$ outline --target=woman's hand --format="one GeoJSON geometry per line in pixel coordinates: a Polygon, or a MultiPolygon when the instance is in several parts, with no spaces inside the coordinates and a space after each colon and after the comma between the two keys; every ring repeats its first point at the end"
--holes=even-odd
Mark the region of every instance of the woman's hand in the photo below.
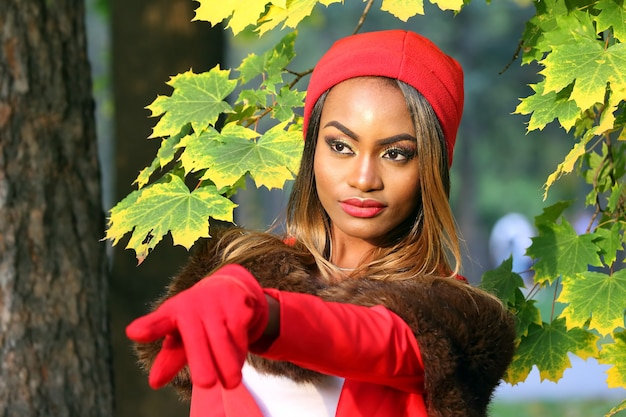
{"type": "Polygon", "coordinates": [[[149,383],[152,388],[159,388],[167,384],[188,363],[193,384],[208,388],[218,383],[228,389],[238,386],[241,382],[241,371],[250,345],[262,336],[268,324],[268,303],[262,289],[254,277],[243,266],[232,264],[221,268],[192,287],[167,300],[155,311],[133,321],[126,329],[127,336],[136,342],[147,343],[164,338],[161,349],[150,371],[149,383]]]}

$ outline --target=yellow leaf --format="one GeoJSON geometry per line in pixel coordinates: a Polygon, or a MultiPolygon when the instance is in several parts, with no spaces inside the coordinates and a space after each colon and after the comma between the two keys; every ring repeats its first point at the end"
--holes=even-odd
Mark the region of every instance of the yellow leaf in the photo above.
{"type": "Polygon", "coordinates": [[[619,387],[626,388],[626,332],[624,331],[614,334],[614,342],[610,343],[604,344],[600,354],[599,362],[608,365],[612,365],[612,367],[607,370],[607,384],[609,388],[615,388],[619,387]]]}
{"type": "Polygon", "coordinates": [[[195,16],[192,20],[208,21],[214,27],[232,15],[237,0],[222,0],[219,7],[215,7],[215,3],[211,0],[197,0],[200,5],[195,11],[195,16]]]}
{"type": "Polygon", "coordinates": [[[265,0],[258,0],[254,1],[248,0],[239,0],[240,6],[238,7],[230,20],[227,27],[232,30],[234,35],[236,35],[245,29],[248,25],[256,25],[260,16],[264,12],[267,1],[265,0]]]}
{"type": "Polygon", "coordinates": [[[423,15],[424,13],[423,1],[417,0],[383,0],[381,10],[386,11],[393,15],[399,19],[405,22],[410,18],[418,14],[423,15]]]}
{"type": "Polygon", "coordinates": [[[600,116],[600,123],[592,129],[593,135],[601,135],[614,129],[616,119],[614,114],[618,109],[619,104],[624,101],[626,101],[626,84],[610,84],[611,89],[606,107],[603,110],[600,116]]]}
{"type": "Polygon", "coordinates": [[[320,3],[326,6],[336,3],[343,3],[343,0],[325,0],[321,1],[315,0],[288,0],[285,6],[282,7],[274,3],[265,15],[260,19],[257,29],[260,37],[267,32],[275,28],[283,22],[283,27],[296,28],[299,23],[305,18],[309,16],[317,3],[320,3]]]}
{"type": "Polygon", "coordinates": [[[445,10],[460,11],[464,3],[463,0],[431,0],[432,3],[438,5],[440,9],[445,10]]]}
{"type": "Polygon", "coordinates": [[[584,138],[573,147],[565,158],[563,162],[558,165],[556,170],[551,174],[549,175],[544,187],[545,191],[543,197],[545,202],[546,198],[547,198],[549,187],[564,174],[570,173],[581,156],[586,153],[585,146],[593,136],[587,133],[584,138]]]}
{"type": "MultiPolygon", "coordinates": [[[[256,25],[261,14],[263,13],[268,2],[267,0],[220,0],[218,3],[213,0],[196,0],[201,4],[195,11],[195,16],[193,20],[201,20],[210,22],[214,26],[220,23],[230,17],[231,19],[226,27],[232,30],[234,35],[236,35],[245,29],[248,25],[256,25]]],[[[284,4],[284,1],[272,3],[284,4]]]]}

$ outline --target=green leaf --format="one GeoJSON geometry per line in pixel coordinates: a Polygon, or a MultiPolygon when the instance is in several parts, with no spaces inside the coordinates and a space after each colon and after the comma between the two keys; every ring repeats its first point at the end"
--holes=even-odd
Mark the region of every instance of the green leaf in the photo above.
{"type": "Polygon", "coordinates": [[[157,152],[157,156],[152,162],[150,166],[143,169],[139,174],[135,182],[138,186],[138,188],[141,188],[147,184],[151,176],[157,169],[165,167],[170,162],[173,160],[177,149],[176,149],[182,138],[188,134],[190,129],[190,125],[186,124],[177,135],[163,139],[157,152]]]}
{"type": "Polygon", "coordinates": [[[612,265],[616,258],[618,251],[622,250],[622,238],[623,232],[620,223],[614,223],[610,229],[604,228],[596,228],[594,235],[600,237],[593,242],[601,249],[601,254],[606,265],[612,265]]]}
{"type": "Polygon", "coordinates": [[[512,272],[512,257],[510,257],[497,268],[487,272],[483,275],[480,287],[486,291],[495,295],[499,298],[506,304],[515,304],[517,291],[519,288],[525,286],[523,280],[519,274],[512,272]]]}
{"type": "Polygon", "coordinates": [[[210,179],[219,188],[231,185],[243,175],[249,173],[257,187],[265,186],[269,189],[282,187],[285,181],[292,179],[299,166],[303,145],[301,131],[284,131],[288,123],[284,122],[272,128],[255,142],[235,135],[229,136],[231,127],[227,125],[222,131],[223,138],[219,144],[210,144],[206,152],[204,162],[209,169],[202,179],[210,179]]]}
{"type": "Polygon", "coordinates": [[[619,2],[614,0],[600,0],[595,7],[601,11],[596,18],[597,27],[596,29],[598,33],[602,32],[612,27],[614,36],[622,42],[626,42],[626,10],[623,1],[619,2]]]}
{"type": "Polygon", "coordinates": [[[240,75],[239,78],[242,84],[246,84],[253,79],[262,74],[267,74],[265,78],[273,79],[272,83],[282,82],[282,72],[287,65],[292,61],[295,56],[295,41],[297,37],[297,31],[292,31],[286,35],[273,47],[259,56],[255,54],[250,54],[245,58],[237,69],[240,75]]]}
{"type": "Polygon", "coordinates": [[[536,273],[534,282],[546,282],[553,283],[558,276],[573,277],[579,273],[587,270],[589,266],[601,266],[601,261],[598,253],[599,249],[593,242],[595,236],[588,234],[578,235],[571,225],[563,218],[560,224],[556,223],[537,224],[538,236],[531,238],[532,244],[527,250],[527,255],[538,261],[532,266],[536,273]]]}
{"type": "Polygon", "coordinates": [[[284,86],[276,97],[276,102],[273,107],[272,116],[281,122],[290,121],[294,118],[294,108],[303,107],[304,103],[303,103],[306,93],[291,89],[287,86],[284,86]]]}
{"type": "Polygon", "coordinates": [[[614,343],[604,343],[602,349],[600,352],[600,358],[598,362],[612,366],[607,372],[607,384],[609,388],[615,388],[619,387],[626,388],[626,331],[621,331],[613,335],[614,343]]]}
{"type": "Polygon", "coordinates": [[[258,137],[259,133],[251,129],[239,125],[235,123],[230,123],[224,126],[221,133],[212,128],[207,129],[203,134],[199,135],[188,136],[181,142],[181,146],[185,146],[185,149],[180,158],[180,160],[187,174],[192,172],[205,170],[210,168],[215,169],[215,159],[211,154],[215,152],[214,148],[220,146],[224,143],[230,141],[236,141],[236,144],[242,144],[247,147],[247,142],[258,137]]]}
{"type": "Polygon", "coordinates": [[[232,212],[236,205],[228,199],[221,196],[214,186],[200,187],[191,193],[180,177],[170,175],[167,182],[154,184],[133,193],[112,210],[106,237],[116,244],[122,236],[130,232],[132,233],[126,248],[134,249],[139,263],[141,263],[149,253],[162,239],[170,231],[175,245],[181,245],[189,249],[199,237],[209,237],[209,216],[219,220],[232,222],[232,212]]]}
{"type": "Polygon", "coordinates": [[[571,204],[571,202],[565,201],[560,201],[548,207],[544,207],[541,214],[535,217],[535,226],[539,229],[546,227],[550,227],[552,223],[555,223],[560,218],[566,208],[567,209],[571,204]]]}
{"type": "Polygon", "coordinates": [[[232,111],[231,106],[223,100],[235,89],[237,82],[229,79],[230,70],[221,70],[217,66],[209,71],[199,74],[194,74],[191,70],[182,74],[172,77],[168,83],[174,90],[171,96],[158,96],[156,100],[147,107],[152,113],[152,117],[163,115],[154,128],[151,137],[159,137],[172,136],[178,134],[182,127],[190,123],[196,133],[199,133],[210,125],[214,125],[221,113],[232,111]]]}
{"type": "Polygon", "coordinates": [[[516,273],[512,272],[512,257],[510,257],[494,270],[486,272],[482,277],[481,288],[497,296],[501,299],[508,309],[516,318],[516,337],[518,340],[522,337],[527,336],[530,324],[542,325],[541,312],[535,307],[535,301],[526,299],[520,288],[524,286],[523,279],[516,273]]]}
{"type": "Polygon", "coordinates": [[[578,13],[559,18],[559,30],[568,31],[572,41],[555,46],[550,54],[541,62],[546,68],[539,73],[545,75],[545,92],[557,92],[575,82],[571,97],[576,103],[578,107],[584,110],[588,109],[597,103],[604,103],[607,85],[607,81],[619,91],[626,83],[626,74],[622,69],[626,67],[626,44],[615,44],[605,48],[603,42],[596,40],[595,31],[592,31],[593,37],[581,35],[581,29],[586,34],[590,31],[583,28],[588,26],[593,28],[593,23],[588,15],[583,13],[578,13]]]}
{"type": "Polygon", "coordinates": [[[615,183],[611,188],[611,193],[607,203],[607,210],[612,211],[610,212],[615,212],[618,207],[623,199],[625,195],[626,187],[626,183],[615,183]]]}
{"type": "Polygon", "coordinates": [[[508,370],[505,378],[508,383],[515,384],[524,381],[534,366],[538,368],[541,380],[557,381],[562,377],[565,370],[570,367],[571,363],[567,354],[570,352],[584,359],[591,357],[597,357],[598,352],[597,347],[598,336],[579,328],[568,330],[565,325],[565,320],[561,318],[554,320],[551,324],[543,323],[543,326],[533,325],[529,328],[528,336],[522,338],[511,365],[508,370]]]}
{"type": "Polygon", "coordinates": [[[544,93],[545,80],[538,84],[530,85],[535,94],[521,100],[514,113],[524,115],[531,114],[527,130],[532,131],[536,129],[543,130],[544,127],[555,119],[557,119],[563,128],[568,131],[573,127],[580,116],[581,111],[574,101],[569,99],[573,85],[560,91],[559,93],[553,92],[544,93]]]}
{"type": "Polygon", "coordinates": [[[523,36],[522,52],[523,51],[522,63],[527,64],[534,61],[540,61],[547,52],[551,51],[552,47],[547,40],[545,35],[552,33],[558,30],[557,17],[568,14],[569,13],[565,1],[555,0],[546,0],[542,1],[534,1],[536,12],[535,16],[527,22],[523,36]]]}
{"type": "Polygon", "coordinates": [[[617,327],[624,327],[624,317],[626,306],[626,270],[621,270],[610,275],[591,271],[578,274],[574,277],[563,277],[562,291],[557,301],[568,304],[561,314],[567,319],[568,327],[582,327],[589,321],[588,328],[598,331],[602,335],[607,335],[613,332],[617,327]]]}
{"type": "Polygon", "coordinates": [[[509,310],[516,316],[516,339],[520,339],[528,335],[529,329],[532,325],[542,325],[541,312],[535,305],[537,301],[533,300],[527,299],[519,289],[516,292],[516,296],[515,305],[509,310]]]}
{"type": "Polygon", "coordinates": [[[247,89],[240,92],[237,102],[249,106],[256,106],[262,108],[266,107],[267,103],[268,93],[264,90],[247,89]]]}

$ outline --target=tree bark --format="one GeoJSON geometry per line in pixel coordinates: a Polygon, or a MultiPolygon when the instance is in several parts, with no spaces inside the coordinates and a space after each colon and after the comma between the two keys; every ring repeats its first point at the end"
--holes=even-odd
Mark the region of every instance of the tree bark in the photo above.
{"type": "Polygon", "coordinates": [[[104,244],[100,240],[104,234],[104,217],[102,206],[90,69],[87,59],[83,0],[1,0],[0,5],[0,377],[0,416],[113,416],[113,397],[107,304],[107,263],[104,244]]]}

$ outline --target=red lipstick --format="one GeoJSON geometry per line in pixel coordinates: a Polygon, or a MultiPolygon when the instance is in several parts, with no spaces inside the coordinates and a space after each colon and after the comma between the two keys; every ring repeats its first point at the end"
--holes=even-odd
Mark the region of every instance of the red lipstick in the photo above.
{"type": "Polygon", "coordinates": [[[364,200],[356,198],[350,198],[340,202],[342,209],[349,215],[354,217],[363,218],[371,218],[377,216],[385,207],[383,204],[375,200],[369,199],[364,200]]]}

